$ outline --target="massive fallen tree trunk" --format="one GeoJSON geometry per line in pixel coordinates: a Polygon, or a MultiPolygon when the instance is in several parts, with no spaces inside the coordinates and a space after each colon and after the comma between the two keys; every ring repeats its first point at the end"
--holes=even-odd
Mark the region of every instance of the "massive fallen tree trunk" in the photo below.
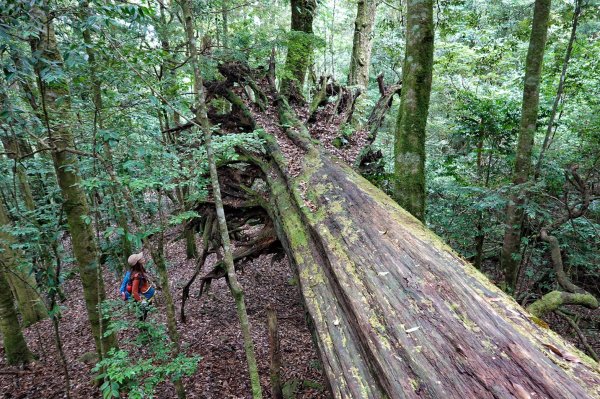
{"type": "Polygon", "coordinates": [[[568,354],[577,351],[559,337],[534,323],[522,308],[473,267],[458,256],[436,236],[384,194],[343,163],[331,158],[317,146],[311,144],[303,127],[290,121],[289,108],[282,104],[283,123],[302,157],[285,155],[279,151],[279,143],[290,145],[289,139],[274,131],[277,140],[270,140],[270,149],[276,162],[262,165],[270,188],[274,219],[278,222],[279,235],[298,274],[303,297],[312,322],[333,397],[374,398],[537,398],[583,398],[600,396],[600,377],[593,362],[580,353],[583,363],[570,363],[557,353],[568,354]]]}
{"type": "Polygon", "coordinates": [[[557,335],[537,324],[534,318],[472,266],[462,259],[421,223],[343,162],[331,156],[311,138],[307,129],[283,99],[269,92],[270,104],[264,113],[251,105],[257,124],[263,126],[268,149],[267,154],[244,154],[260,168],[267,185],[266,209],[274,223],[277,234],[299,279],[301,291],[333,398],[600,398],[600,375],[595,369],[598,365],[557,335]],[[280,124],[272,123],[279,115],[280,124]]]}

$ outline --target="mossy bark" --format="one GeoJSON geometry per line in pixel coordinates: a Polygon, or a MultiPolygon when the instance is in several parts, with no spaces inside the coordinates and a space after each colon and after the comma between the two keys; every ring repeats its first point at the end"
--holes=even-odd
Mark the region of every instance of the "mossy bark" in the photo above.
{"type": "Polygon", "coordinates": [[[393,190],[393,197],[401,206],[423,222],[425,215],[425,138],[432,80],[433,53],[434,41],[433,10],[433,0],[407,0],[406,50],[403,68],[403,77],[400,107],[395,134],[393,190]]]}
{"type": "Polygon", "coordinates": [[[5,356],[8,364],[26,364],[34,359],[29,349],[22,333],[14,303],[14,299],[10,287],[6,278],[5,266],[0,263],[0,332],[2,333],[5,356]]]}
{"type": "Polygon", "coordinates": [[[580,305],[592,309],[597,309],[599,306],[598,300],[592,295],[588,293],[573,293],[557,291],[552,291],[533,303],[526,308],[533,315],[539,318],[550,312],[557,310],[562,306],[569,305],[580,305]]]}
{"type": "Polygon", "coordinates": [[[357,5],[357,13],[355,21],[355,25],[353,43],[348,80],[348,85],[358,85],[363,87],[367,87],[369,82],[369,74],[372,43],[372,36],[375,19],[378,0],[358,0],[357,5]]]}
{"type": "Polygon", "coordinates": [[[523,216],[523,207],[525,203],[525,194],[522,186],[529,180],[535,134],[537,126],[539,102],[539,93],[544,52],[547,37],[551,0],[535,0],[533,22],[525,68],[524,86],[518,142],[516,153],[516,160],[513,175],[513,183],[515,187],[515,191],[512,195],[506,210],[505,231],[500,259],[502,269],[504,270],[506,290],[513,294],[517,282],[520,262],[519,255],[520,251],[521,227],[523,216]]]}
{"type": "Polygon", "coordinates": [[[288,158],[279,148],[279,132],[264,136],[272,161],[259,162],[269,188],[272,215],[275,220],[278,235],[298,276],[300,288],[314,331],[323,366],[334,398],[513,398],[524,390],[533,396],[553,398],[596,397],[600,395],[600,377],[595,370],[598,365],[553,332],[539,327],[521,307],[472,266],[463,260],[421,223],[349,167],[312,143],[307,130],[297,120],[285,102],[279,103],[282,125],[287,127],[286,134],[304,155],[301,160],[288,158]],[[546,344],[577,354],[583,361],[575,366],[564,365],[560,357],[548,350],[546,344]],[[294,174],[288,173],[290,162],[294,162],[294,174]]]}
{"type": "Polygon", "coordinates": [[[99,311],[99,305],[105,298],[104,284],[99,271],[98,250],[91,223],[89,208],[85,194],[80,186],[81,180],[76,156],[68,151],[74,147],[73,137],[70,129],[71,111],[68,82],[61,76],[51,81],[45,81],[42,71],[48,61],[52,62],[52,68],[62,69],[62,57],[58,49],[51,17],[38,8],[34,8],[32,12],[33,20],[37,25],[39,38],[31,43],[34,54],[39,54],[35,67],[42,96],[42,102],[55,171],[63,199],[63,208],[66,215],[74,253],[82,283],[84,297],[88,316],[97,351],[101,359],[111,348],[116,346],[116,338],[113,333],[105,337],[102,326],[107,324],[99,311]]]}
{"type": "Polygon", "coordinates": [[[281,90],[285,95],[293,97],[301,97],[307,71],[312,61],[313,47],[313,20],[317,4],[316,0],[291,0],[291,29],[283,75],[281,83],[281,90]]]}
{"type": "MultiPolygon", "coordinates": [[[[36,282],[29,265],[25,263],[21,262],[21,258],[10,246],[15,243],[15,239],[7,231],[0,231],[0,267],[6,268],[5,272],[8,283],[17,302],[18,308],[21,314],[24,327],[31,325],[47,317],[48,315],[46,308],[36,290],[36,282]]],[[[4,204],[0,201],[0,227],[5,228],[9,228],[11,224],[6,210],[4,204]]]]}

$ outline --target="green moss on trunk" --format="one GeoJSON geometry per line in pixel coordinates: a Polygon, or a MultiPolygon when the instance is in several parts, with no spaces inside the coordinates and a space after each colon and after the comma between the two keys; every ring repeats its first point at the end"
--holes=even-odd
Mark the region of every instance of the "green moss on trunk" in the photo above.
{"type": "MultiPolygon", "coordinates": [[[[74,148],[73,137],[70,129],[71,111],[69,87],[64,77],[48,81],[44,80],[41,71],[46,64],[39,59],[35,66],[38,77],[46,118],[45,122],[47,127],[55,171],[63,199],[63,208],[66,215],[74,253],[83,286],[83,293],[89,320],[99,357],[103,357],[109,349],[116,346],[116,338],[114,334],[104,336],[103,325],[107,325],[99,311],[99,305],[105,298],[104,284],[99,270],[98,251],[91,223],[89,208],[85,194],[80,185],[81,181],[77,158],[69,150],[74,148]]],[[[34,8],[31,13],[40,26],[38,40],[32,42],[32,52],[40,54],[43,59],[52,61],[54,68],[62,68],[62,58],[58,48],[51,18],[40,9],[34,8]]]]}
{"type": "Polygon", "coordinates": [[[28,348],[20,327],[16,311],[14,305],[14,300],[4,270],[0,266],[0,330],[2,333],[5,354],[8,364],[21,364],[30,362],[32,359],[32,355],[28,348]]]}
{"type": "Polygon", "coordinates": [[[425,131],[428,113],[432,79],[433,52],[434,40],[433,17],[433,0],[407,0],[406,52],[403,68],[403,84],[400,107],[395,136],[394,159],[393,195],[395,200],[404,208],[420,220],[425,220],[425,131]]]}
{"type": "Polygon", "coordinates": [[[317,4],[315,0],[291,0],[291,30],[288,42],[288,48],[281,86],[282,93],[288,96],[301,96],[307,70],[312,61],[313,45],[313,20],[317,4]]]}
{"type": "Polygon", "coordinates": [[[597,309],[599,306],[598,300],[592,295],[588,293],[571,293],[556,291],[552,291],[533,303],[526,308],[533,315],[539,318],[550,312],[557,310],[562,306],[567,305],[581,305],[591,309],[597,309]]]}
{"type": "MultiPolygon", "coordinates": [[[[522,111],[513,180],[515,186],[521,185],[529,180],[531,165],[532,151],[537,124],[539,100],[539,91],[544,52],[547,35],[551,0],[535,0],[532,31],[527,55],[522,106],[522,111]]],[[[513,293],[516,286],[520,262],[520,233],[523,216],[522,208],[525,202],[522,188],[518,187],[512,196],[506,211],[506,224],[500,260],[505,273],[505,283],[507,291],[513,293]]]]}

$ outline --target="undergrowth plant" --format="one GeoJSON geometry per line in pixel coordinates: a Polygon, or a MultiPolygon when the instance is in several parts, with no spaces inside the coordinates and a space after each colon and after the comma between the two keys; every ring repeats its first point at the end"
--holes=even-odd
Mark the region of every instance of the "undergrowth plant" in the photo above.
{"type": "MultiPolygon", "coordinates": [[[[93,370],[97,375],[98,380],[104,381],[100,387],[104,399],[119,397],[123,394],[132,399],[153,398],[158,384],[168,380],[173,382],[179,380],[183,377],[192,375],[196,370],[201,357],[197,356],[187,357],[184,353],[174,357],[173,345],[168,338],[165,326],[149,318],[145,321],[139,320],[143,310],[137,303],[132,301],[124,302],[116,300],[103,302],[103,314],[111,314],[111,319],[106,334],[119,333],[123,337],[120,341],[120,347],[111,349],[106,357],[96,364],[93,370]]],[[[149,307],[149,313],[155,312],[155,307],[149,307]]]]}

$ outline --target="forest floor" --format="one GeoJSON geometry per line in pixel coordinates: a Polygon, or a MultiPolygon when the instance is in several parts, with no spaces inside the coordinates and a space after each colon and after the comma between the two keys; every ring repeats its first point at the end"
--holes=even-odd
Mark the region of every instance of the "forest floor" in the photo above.
{"type": "MultiPolygon", "coordinates": [[[[280,341],[283,364],[282,377],[292,398],[328,398],[320,362],[306,324],[300,293],[286,258],[272,263],[270,255],[263,255],[244,265],[244,272],[237,275],[246,293],[246,304],[251,324],[264,398],[270,398],[269,369],[269,347],[265,309],[270,303],[277,310],[280,341]]],[[[191,297],[186,304],[187,323],[177,322],[182,346],[187,355],[198,355],[202,357],[196,373],[183,381],[189,398],[219,399],[224,398],[250,398],[250,387],[241,333],[234,303],[224,280],[213,281],[209,297],[205,293],[199,301],[196,297],[200,283],[198,278],[191,289],[191,297]]],[[[44,320],[26,329],[25,334],[30,349],[40,358],[20,374],[2,374],[3,370],[15,370],[5,365],[3,349],[0,345],[0,398],[5,399],[30,398],[65,398],[63,369],[56,349],[51,320],[44,320]]],[[[72,398],[89,398],[102,397],[94,383],[91,371],[94,362],[85,361],[94,346],[87,320],[79,277],[73,277],[63,284],[68,299],[61,304],[64,308],[59,330],[69,365],[72,398]]],[[[194,270],[194,260],[186,260],[184,240],[174,240],[166,245],[165,251],[169,264],[170,284],[179,314],[182,289],[194,270]]],[[[112,272],[104,271],[106,293],[109,300],[118,298],[119,282],[112,272]]],[[[156,398],[176,398],[172,383],[162,383],[157,390],[156,398]]],[[[164,301],[158,300],[158,311],[148,317],[158,323],[166,323],[164,301]]],[[[212,269],[215,259],[209,257],[201,275],[212,269]]],[[[170,231],[168,237],[176,237],[179,231],[170,231]]]]}

